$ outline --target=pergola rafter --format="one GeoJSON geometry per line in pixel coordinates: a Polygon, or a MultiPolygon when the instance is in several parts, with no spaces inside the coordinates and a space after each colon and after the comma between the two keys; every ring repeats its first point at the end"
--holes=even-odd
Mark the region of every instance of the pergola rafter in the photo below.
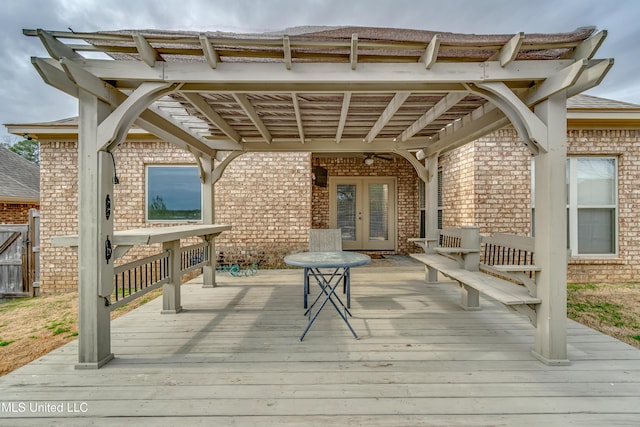
{"type": "MultiPolygon", "coordinates": [[[[566,151],[566,98],[599,84],[614,62],[593,58],[607,34],[588,27],[561,34],[470,35],[397,29],[343,27],[315,29],[291,29],[282,33],[243,35],[208,32],[128,31],[88,33],[24,30],[25,35],[38,37],[51,57],[31,60],[47,83],[80,100],[79,158],[79,196],[85,200],[80,213],[80,271],[82,319],[79,361],[84,367],[99,367],[111,358],[108,336],[108,314],[101,300],[108,292],[114,266],[104,260],[103,241],[113,234],[113,220],[100,215],[98,206],[114,190],[110,178],[112,160],[107,152],[116,149],[132,123],[196,155],[203,186],[203,222],[211,224],[214,218],[214,185],[229,164],[244,152],[297,151],[335,155],[342,153],[393,153],[406,159],[425,183],[427,204],[425,223],[427,238],[435,238],[438,156],[512,123],[523,141],[536,157],[536,228],[537,297],[543,301],[539,308],[534,354],[548,364],[566,363],[566,300],[566,233],[564,188],[566,151]],[[111,59],[91,59],[82,55],[100,52],[111,59]]],[[[204,275],[205,285],[214,286],[214,270],[208,266],[204,275]]]]}

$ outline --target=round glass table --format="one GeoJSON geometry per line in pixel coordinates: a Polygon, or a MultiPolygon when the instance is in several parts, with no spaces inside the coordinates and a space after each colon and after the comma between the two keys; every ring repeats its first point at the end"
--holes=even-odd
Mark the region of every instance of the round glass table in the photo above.
{"type": "Polygon", "coordinates": [[[308,323],[300,339],[302,341],[321,311],[329,301],[332,304],[353,335],[357,339],[357,335],[350,324],[346,315],[350,316],[350,268],[370,263],[371,259],[368,255],[355,252],[341,251],[334,252],[304,252],[287,255],[284,259],[286,264],[304,268],[304,295],[305,309],[307,305],[307,297],[309,290],[309,277],[313,276],[321,291],[304,314],[308,316],[308,323]],[[345,305],[335,290],[341,282],[344,282],[347,304],[345,305]],[[313,310],[317,303],[321,304],[315,312],[313,310]]]}

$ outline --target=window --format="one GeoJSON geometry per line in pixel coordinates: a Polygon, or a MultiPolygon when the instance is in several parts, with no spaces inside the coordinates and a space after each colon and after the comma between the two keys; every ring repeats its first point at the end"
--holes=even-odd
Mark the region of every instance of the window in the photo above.
{"type": "Polygon", "coordinates": [[[202,189],[197,167],[193,166],[177,166],[171,165],[153,166],[149,165],[146,172],[146,213],[148,221],[200,221],[202,217],[202,189]]]}
{"type": "MultiPolygon", "coordinates": [[[[567,161],[567,219],[568,245],[572,256],[584,256],[615,255],[617,251],[617,159],[613,157],[569,157],[567,161]]],[[[533,163],[532,168],[532,189],[534,188],[535,178],[533,163]]]]}

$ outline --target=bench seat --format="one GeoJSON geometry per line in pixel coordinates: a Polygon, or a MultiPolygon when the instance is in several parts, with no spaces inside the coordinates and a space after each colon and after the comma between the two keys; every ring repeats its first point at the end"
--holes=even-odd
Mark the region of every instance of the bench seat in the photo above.
{"type": "Polygon", "coordinates": [[[446,276],[478,291],[508,306],[523,305],[533,305],[541,303],[541,299],[530,296],[527,288],[499,278],[477,271],[469,271],[461,267],[457,261],[450,259],[438,254],[411,254],[410,256],[431,268],[439,271],[446,276]]]}

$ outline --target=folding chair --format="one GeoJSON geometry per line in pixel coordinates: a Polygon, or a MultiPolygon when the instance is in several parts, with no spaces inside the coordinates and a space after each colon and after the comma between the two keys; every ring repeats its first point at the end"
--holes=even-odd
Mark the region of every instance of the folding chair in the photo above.
{"type": "MultiPolygon", "coordinates": [[[[342,237],[340,229],[309,229],[309,252],[325,252],[342,251],[342,237]]],[[[306,309],[308,305],[308,295],[310,291],[309,286],[309,278],[311,273],[308,268],[304,268],[304,308],[306,309]]],[[[349,276],[345,275],[343,285],[343,293],[347,293],[347,307],[350,308],[349,276]]]]}

